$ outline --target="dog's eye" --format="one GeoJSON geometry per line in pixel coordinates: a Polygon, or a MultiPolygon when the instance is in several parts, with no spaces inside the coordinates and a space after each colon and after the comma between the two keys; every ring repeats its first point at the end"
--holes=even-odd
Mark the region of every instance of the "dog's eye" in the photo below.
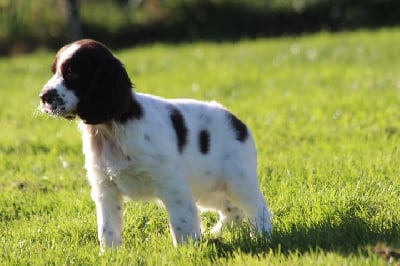
{"type": "Polygon", "coordinates": [[[78,78],[80,76],[76,73],[72,72],[71,68],[68,68],[64,75],[64,78],[68,80],[73,80],[78,78]]]}

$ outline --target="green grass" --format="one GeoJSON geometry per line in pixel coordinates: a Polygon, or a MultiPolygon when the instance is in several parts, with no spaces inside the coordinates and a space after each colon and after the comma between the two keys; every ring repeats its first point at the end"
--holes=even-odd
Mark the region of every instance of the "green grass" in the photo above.
{"type": "MultiPolygon", "coordinates": [[[[0,263],[9,265],[44,264],[56,265],[71,264],[205,265],[209,264],[250,265],[339,265],[377,265],[386,263],[371,248],[381,242],[393,247],[400,247],[400,173],[400,70],[399,66],[400,46],[400,30],[392,29],[378,31],[335,34],[320,34],[302,37],[215,44],[204,43],[174,46],[161,45],[117,51],[117,56],[124,62],[137,90],[170,98],[185,97],[220,101],[245,121],[253,129],[259,152],[259,174],[261,186],[273,212],[274,233],[272,239],[250,238],[246,227],[231,232],[226,230],[220,240],[206,234],[204,242],[197,246],[189,245],[175,250],[168,232],[166,211],[151,203],[128,202],[125,214],[124,246],[118,251],[100,255],[97,241],[95,208],[90,198],[90,191],[83,167],[80,136],[75,123],[36,114],[39,90],[50,76],[50,66],[54,53],[43,51],[29,56],[0,59],[0,263]]],[[[204,215],[203,223],[210,224],[216,219],[214,215],[204,215]]]]}

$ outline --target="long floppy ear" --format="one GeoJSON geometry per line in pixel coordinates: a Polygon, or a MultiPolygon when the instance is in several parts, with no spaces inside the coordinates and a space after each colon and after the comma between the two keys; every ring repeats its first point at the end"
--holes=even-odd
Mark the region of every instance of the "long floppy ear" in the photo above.
{"type": "Polygon", "coordinates": [[[140,106],[135,100],[132,90],[132,84],[122,63],[116,58],[105,48],[100,48],[102,54],[94,60],[93,64],[99,64],[93,66],[93,76],[91,81],[90,88],[87,88],[87,92],[78,104],[78,116],[87,124],[98,124],[114,120],[121,122],[125,122],[129,118],[134,117],[138,118],[142,114],[142,110],[140,106]]]}

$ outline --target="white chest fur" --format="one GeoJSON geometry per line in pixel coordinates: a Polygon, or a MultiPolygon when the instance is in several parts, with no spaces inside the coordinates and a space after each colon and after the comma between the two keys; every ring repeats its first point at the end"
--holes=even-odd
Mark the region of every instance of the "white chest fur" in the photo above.
{"type": "Polygon", "coordinates": [[[85,166],[88,172],[88,178],[93,187],[101,183],[105,184],[111,182],[117,186],[120,191],[131,198],[145,200],[152,200],[155,198],[154,183],[147,170],[142,163],[138,163],[138,158],[133,155],[128,153],[124,148],[123,143],[120,142],[118,136],[119,132],[115,132],[116,128],[111,125],[105,126],[92,126],[81,124],[80,127],[83,134],[83,148],[85,156],[85,166]]]}

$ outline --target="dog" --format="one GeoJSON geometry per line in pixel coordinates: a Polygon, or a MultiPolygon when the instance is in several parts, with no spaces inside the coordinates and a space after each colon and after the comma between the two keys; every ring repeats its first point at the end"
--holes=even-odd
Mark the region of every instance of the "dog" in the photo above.
{"type": "Polygon", "coordinates": [[[101,249],[120,246],[123,227],[123,197],[127,196],[135,200],[160,200],[167,210],[171,235],[175,246],[201,239],[201,233],[197,206],[202,210],[211,210],[219,212],[219,222],[211,229],[211,233],[219,233],[224,225],[239,225],[246,217],[255,232],[270,235],[272,231],[270,210],[260,190],[257,174],[257,153],[253,137],[249,129],[240,119],[216,102],[205,102],[188,99],[165,99],[155,96],[135,92],[124,66],[104,44],[90,39],[83,39],[64,46],[57,53],[52,66],[53,75],[40,92],[40,109],[43,113],[71,120],[78,116],[82,136],[86,170],[97,212],[98,234],[101,249]]]}

